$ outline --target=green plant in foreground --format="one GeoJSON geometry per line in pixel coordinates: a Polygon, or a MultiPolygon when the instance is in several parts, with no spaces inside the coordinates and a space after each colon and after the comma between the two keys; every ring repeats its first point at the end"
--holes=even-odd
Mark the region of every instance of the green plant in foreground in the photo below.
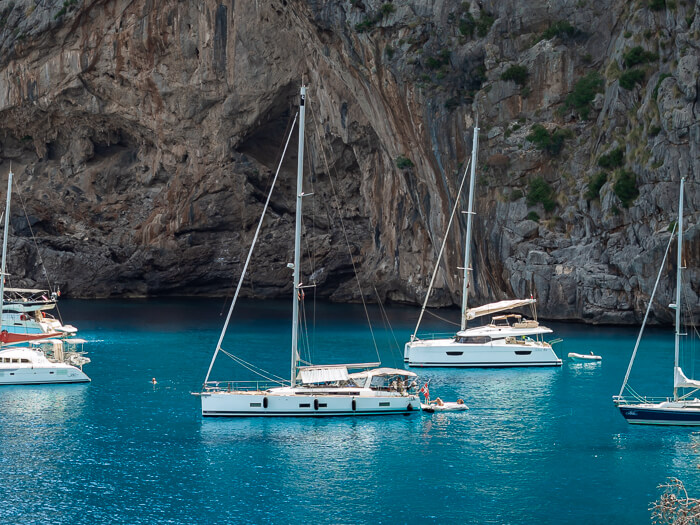
{"type": "Polygon", "coordinates": [[[628,68],[658,60],[658,55],[652,52],[646,51],[642,46],[635,46],[626,52],[623,56],[623,64],[628,68]]]}

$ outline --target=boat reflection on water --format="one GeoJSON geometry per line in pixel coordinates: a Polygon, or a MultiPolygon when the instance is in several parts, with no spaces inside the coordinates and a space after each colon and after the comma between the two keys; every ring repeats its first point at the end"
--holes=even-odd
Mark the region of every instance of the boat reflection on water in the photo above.
{"type": "Polygon", "coordinates": [[[12,427],[28,426],[30,430],[40,431],[43,426],[54,426],[81,417],[86,402],[87,384],[79,384],[77,385],[30,385],[4,386],[0,391],[0,425],[6,433],[12,427]],[[35,428],[31,425],[39,425],[35,428]]]}

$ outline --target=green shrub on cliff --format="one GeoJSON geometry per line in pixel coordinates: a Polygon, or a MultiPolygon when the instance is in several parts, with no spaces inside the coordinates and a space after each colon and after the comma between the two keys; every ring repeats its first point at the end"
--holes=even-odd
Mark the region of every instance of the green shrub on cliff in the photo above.
{"type": "Polygon", "coordinates": [[[545,211],[550,212],[556,207],[556,203],[554,199],[554,189],[541,177],[537,177],[530,182],[526,201],[529,206],[534,206],[541,202],[545,211]]]}
{"type": "Polygon", "coordinates": [[[565,107],[575,109],[583,120],[587,120],[589,115],[592,103],[597,93],[602,92],[604,84],[604,80],[597,72],[593,71],[581,78],[576,84],[573,91],[565,98],[565,107]]]}
{"type": "Polygon", "coordinates": [[[637,69],[632,69],[621,74],[619,80],[620,87],[621,87],[627,90],[632,90],[636,84],[641,84],[644,80],[645,74],[643,70],[637,69]]]}
{"type": "Polygon", "coordinates": [[[404,170],[412,168],[414,164],[410,159],[402,155],[399,155],[395,160],[396,165],[398,169],[404,170]]]}
{"type": "Polygon", "coordinates": [[[526,67],[521,65],[513,65],[508,68],[505,72],[501,74],[501,79],[505,81],[513,81],[520,85],[520,86],[524,86],[527,81],[529,75],[528,71],[526,67]]]}
{"type": "Polygon", "coordinates": [[[549,40],[556,37],[566,38],[566,37],[570,38],[575,36],[580,32],[566,20],[560,20],[552,24],[542,33],[537,41],[545,40],[549,40]]]}
{"type": "Polygon", "coordinates": [[[637,65],[655,61],[659,58],[657,54],[647,51],[641,46],[635,46],[626,52],[623,56],[623,62],[625,67],[629,68],[637,65]]]}
{"type": "Polygon", "coordinates": [[[539,124],[535,124],[531,129],[531,131],[525,138],[539,149],[547,152],[554,156],[558,155],[563,147],[565,139],[571,135],[568,130],[558,129],[556,128],[550,132],[543,126],[539,124]]]}
{"type": "Polygon", "coordinates": [[[608,176],[606,172],[600,172],[593,176],[587,185],[587,190],[583,196],[589,201],[593,200],[598,199],[600,195],[600,191],[602,187],[608,180],[608,176]]]}
{"type": "Polygon", "coordinates": [[[639,191],[637,186],[635,173],[627,170],[621,169],[617,171],[615,181],[613,185],[613,190],[622,203],[625,208],[629,208],[629,207],[639,195],[639,191]]]}
{"type": "Polygon", "coordinates": [[[598,160],[597,164],[601,167],[607,169],[612,169],[624,166],[624,153],[623,148],[619,147],[606,154],[602,155],[598,160]]]}

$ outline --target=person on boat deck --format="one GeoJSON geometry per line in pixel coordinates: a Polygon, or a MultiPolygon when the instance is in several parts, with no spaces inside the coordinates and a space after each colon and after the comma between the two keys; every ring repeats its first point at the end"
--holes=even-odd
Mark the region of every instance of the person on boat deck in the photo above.
{"type": "Polygon", "coordinates": [[[440,399],[442,398],[437,397],[434,401],[435,404],[439,406],[443,406],[444,404],[444,402],[440,399]]]}
{"type": "Polygon", "coordinates": [[[464,403],[463,399],[458,399],[457,402],[457,404],[461,405],[465,404],[464,403]]]}

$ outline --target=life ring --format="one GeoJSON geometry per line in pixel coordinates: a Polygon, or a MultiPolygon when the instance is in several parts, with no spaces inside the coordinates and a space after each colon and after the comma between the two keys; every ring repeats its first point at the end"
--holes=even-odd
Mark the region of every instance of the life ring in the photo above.
{"type": "Polygon", "coordinates": [[[319,406],[319,401],[316,397],[316,399],[314,399],[314,410],[318,410],[319,406]]]}
{"type": "Polygon", "coordinates": [[[20,320],[22,321],[26,321],[27,320],[27,316],[25,314],[21,314],[20,316],[20,320]]]}
{"type": "Polygon", "coordinates": [[[357,406],[356,405],[356,401],[357,400],[353,399],[352,400],[351,406],[353,411],[356,411],[357,406]]]}
{"type": "Polygon", "coordinates": [[[262,403],[263,408],[268,408],[268,398],[266,397],[264,397],[262,403]]]}

